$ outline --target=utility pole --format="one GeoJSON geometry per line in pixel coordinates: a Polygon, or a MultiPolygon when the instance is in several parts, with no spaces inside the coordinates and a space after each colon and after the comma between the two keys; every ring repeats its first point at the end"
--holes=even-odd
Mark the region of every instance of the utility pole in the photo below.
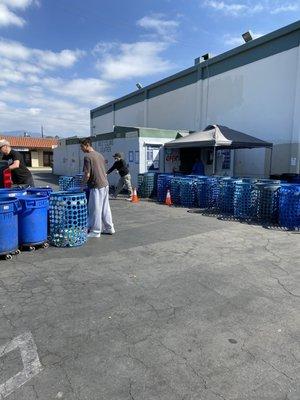
{"type": "Polygon", "coordinates": [[[43,125],[42,127],[41,125],[41,133],[42,139],[44,136],[43,125]]]}

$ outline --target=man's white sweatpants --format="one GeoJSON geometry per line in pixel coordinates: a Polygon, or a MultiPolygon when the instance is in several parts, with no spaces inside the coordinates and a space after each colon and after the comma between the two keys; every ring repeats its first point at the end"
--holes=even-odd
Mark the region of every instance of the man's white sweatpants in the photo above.
{"type": "Polygon", "coordinates": [[[109,186],[98,189],[90,189],[90,192],[88,205],[89,221],[88,226],[89,230],[95,232],[100,233],[104,231],[110,232],[114,230],[111,211],[109,203],[109,186]]]}

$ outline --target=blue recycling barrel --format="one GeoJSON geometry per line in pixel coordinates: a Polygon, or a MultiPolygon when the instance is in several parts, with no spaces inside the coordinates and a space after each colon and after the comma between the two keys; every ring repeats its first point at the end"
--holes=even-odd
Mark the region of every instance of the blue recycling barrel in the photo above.
{"type": "Polygon", "coordinates": [[[207,194],[207,190],[208,184],[207,186],[208,178],[209,177],[203,176],[198,176],[195,182],[195,186],[196,198],[197,206],[201,208],[207,208],[207,202],[208,198],[207,194]]]}
{"type": "Polygon", "coordinates": [[[19,242],[21,246],[26,246],[43,244],[47,241],[48,221],[48,215],[49,201],[47,195],[28,195],[18,199],[21,205],[21,210],[19,214],[19,242]]]}
{"type": "Polygon", "coordinates": [[[18,213],[20,210],[20,205],[18,199],[9,197],[0,197],[0,255],[6,255],[10,253],[15,252],[18,248],[18,213]]]}
{"type": "Polygon", "coordinates": [[[159,174],[157,180],[157,200],[162,203],[165,202],[167,191],[168,190],[170,190],[171,183],[171,179],[172,179],[174,175],[172,174],[162,173],[164,174],[159,174]]]}
{"type": "Polygon", "coordinates": [[[195,183],[195,179],[193,178],[188,178],[188,177],[182,179],[180,185],[180,204],[184,207],[186,207],[191,208],[196,206],[197,205],[197,201],[195,183]]]}
{"type": "Polygon", "coordinates": [[[233,215],[234,211],[234,200],[235,184],[236,180],[232,178],[223,178],[219,183],[219,189],[218,210],[220,213],[225,214],[233,215]]]}
{"type": "Polygon", "coordinates": [[[261,222],[274,223],[278,223],[279,211],[279,196],[280,184],[271,182],[266,180],[263,182],[259,181],[253,185],[252,198],[252,219],[261,222]]]}
{"type": "Polygon", "coordinates": [[[207,197],[207,207],[210,208],[217,208],[218,206],[219,197],[220,189],[220,182],[221,178],[219,177],[208,177],[207,184],[207,193],[206,191],[207,197]]]}
{"type": "Polygon", "coordinates": [[[52,188],[47,186],[48,187],[40,187],[28,188],[27,190],[27,194],[32,195],[44,195],[49,197],[51,193],[53,190],[52,188]]]}
{"type": "Polygon", "coordinates": [[[27,190],[22,188],[8,188],[10,189],[5,188],[1,188],[0,191],[0,197],[18,198],[26,195],[27,194],[27,190]]]}
{"type": "Polygon", "coordinates": [[[253,196],[253,186],[255,181],[251,180],[252,179],[247,180],[243,179],[235,183],[234,200],[234,216],[239,219],[246,220],[251,220],[253,217],[253,205],[254,201],[253,196]]]}
{"type": "Polygon", "coordinates": [[[279,222],[282,227],[292,230],[300,230],[300,185],[294,184],[283,184],[279,191],[279,222]]]}
{"type": "Polygon", "coordinates": [[[182,181],[181,177],[175,177],[172,177],[170,183],[170,191],[172,203],[175,205],[179,205],[181,204],[180,195],[180,189],[181,181],[182,181]]]}
{"type": "Polygon", "coordinates": [[[50,196],[49,219],[49,233],[50,243],[57,247],[75,247],[83,245],[87,240],[87,200],[85,192],[75,192],[53,192],[50,196]]]}

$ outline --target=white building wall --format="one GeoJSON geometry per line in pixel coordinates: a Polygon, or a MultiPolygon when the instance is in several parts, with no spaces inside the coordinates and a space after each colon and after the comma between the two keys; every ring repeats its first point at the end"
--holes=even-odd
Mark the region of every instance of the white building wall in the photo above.
{"type": "MultiPolygon", "coordinates": [[[[218,124],[225,125],[278,145],[274,149],[274,161],[272,173],[278,173],[283,170],[289,171],[288,145],[292,142],[293,117],[295,98],[295,85],[297,73],[297,62],[298,48],[290,50],[224,73],[210,78],[208,86],[206,81],[203,87],[203,107],[202,128],[210,124],[218,124]],[[281,160],[282,153],[285,153],[284,160],[281,160]]],[[[235,174],[240,175],[263,175],[269,171],[265,171],[265,150],[260,149],[256,150],[236,150],[235,174]]]]}
{"type": "MultiPolygon", "coordinates": [[[[143,126],[145,125],[144,116],[144,101],[137,103],[115,111],[115,125],[126,126],[143,126]],[[132,121],[134,121],[134,125],[132,125],[132,121]]],[[[113,127],[110,127],[110,131],[111,129],[113,127]]]]}
{"type": "MultiPolygon", "coordinates": [[[[293,172],[299,172],[300,144],[300,115],[299,111],[300,97],[300,55],[299,46],[291,49],[225,72],[151,98],[151,88],[149,99],[116,111],[116,124],[131,126],[139,126],[154,127],[164,129],[180,129],[197,130],[205,127],[210,124],[222,124],[265,140],[274,143],[272,173],[293,172]],[[292,161],[296,158],[296,165],[292,165],[292,161]]],[[[269,150],[239,150],[235,152],[235,160],[234,171],[235,175],[256,175],[261,176],[269,174],[269,150]]]]}
{"type": "Polygon", "coordinates": [[[192,84],[149,99],[148,102],[148,120],[146,126],[151,127],[165,129],[180,129],[195,130],[197,129],[196,124],[196,94],[197,84],[192,84]]]}
{"type": "Polygon", "coordinates": [[[109,113],[105,114],[92,119],[91,122],[91,134],[94,135],[101,133],[107,133],[112,131],[112,127],[114,124],[113,115],[113,111],[109,113]]]}
{"type": "Polygon", "coordinates": [[[66,141],[61,141],[56,149],[54,149],[53,156],[54,162],[53,169],[53,173],[57,175],[65,175],[72,176],[82,171],[82,164],[80,161],[83,157],[83,153],[82,153],[78,144],[66,145],[66,141]]]}

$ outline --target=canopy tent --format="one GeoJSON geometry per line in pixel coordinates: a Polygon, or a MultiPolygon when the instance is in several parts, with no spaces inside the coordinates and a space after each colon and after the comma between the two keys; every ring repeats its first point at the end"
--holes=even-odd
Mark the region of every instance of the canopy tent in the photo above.
{"type": "Polygon", "coordinates": [[[226,149],[265,148],[271,148],[271,160],[272,158],[272,150],[273,144],[257,138],[221,125],[209,125],[204,131],[196,132],[190,134],[172,141],[165,144],[165,148],[189,148],[193,147],[208,148],[214,148],[213,167],[213,172],[215,175],[216,163],[215,161],[216,157],[216,150],[221,149],[226,149]]]}

